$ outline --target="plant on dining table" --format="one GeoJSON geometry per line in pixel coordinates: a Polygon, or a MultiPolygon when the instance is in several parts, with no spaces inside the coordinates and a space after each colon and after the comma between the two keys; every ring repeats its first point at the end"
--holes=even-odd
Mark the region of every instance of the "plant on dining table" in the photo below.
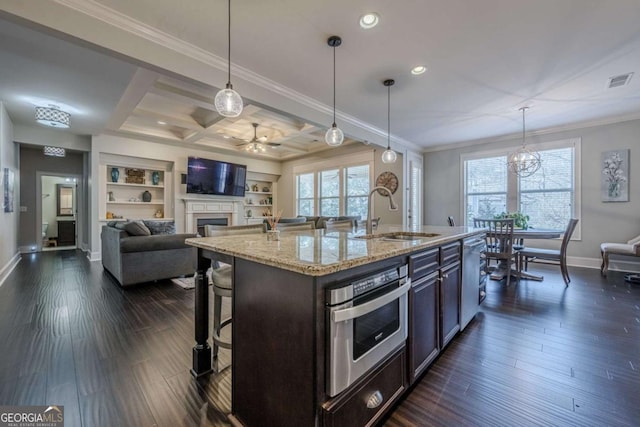
{"type": "Polygon", "coordinates": [[[514,219],[514,227],[525,229],[529,228],[528,227],[528,221],[530,218],[529,216],[523,213],[519,212],[502,212],[502,213],[495,215],[493,219],[514,219]]]}

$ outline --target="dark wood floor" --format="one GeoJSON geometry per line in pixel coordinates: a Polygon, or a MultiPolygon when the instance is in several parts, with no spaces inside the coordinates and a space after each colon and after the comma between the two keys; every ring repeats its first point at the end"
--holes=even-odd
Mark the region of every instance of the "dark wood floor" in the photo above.
{"type": "MultiPolygon", "coordinates": [[[[166,281],[122,291],[104,271],[100,263],[89,263],[79,251],[62,251],[26,255],[0,290],[0,405],[57,404],[65,405],[66,426],[229,426],[225,414],[230,411],[230,368],[197,383],[189,373],[193,340],[193,293],[166,281]]],[[[640,286],[627,285],[618,272],[603,280],[597,270],[571,269],[572,285],[565,289],[558,268],[534,266],[545,274],[545,282],[523,282],[507,288],[497,282],[489,282],[489,296],[475,320],[457,337],[408,396],[384,422],[389,426],[472,425],[503,426],[538,425],[617,426],[640,425],[640,286]]],[[[229,353],[221,354],[223,366],[229,363],[229,353]]]]}

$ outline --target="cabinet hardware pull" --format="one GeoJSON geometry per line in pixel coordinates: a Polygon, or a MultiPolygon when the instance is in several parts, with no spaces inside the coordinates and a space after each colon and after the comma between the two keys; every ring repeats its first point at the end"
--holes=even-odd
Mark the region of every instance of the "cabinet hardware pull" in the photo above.
{"type": "Polygon", "coordinates": [[[370,395],[366,402],[367,408],[372,409],[377,408],[384,400],[384,399],[380,391],[376,391],[370,395]]]}
{"type": "Polygon", "coordinates": [[[446,273],[441,276],[444,278],[448,278],[449,277],[448,273],[446,273]]]}

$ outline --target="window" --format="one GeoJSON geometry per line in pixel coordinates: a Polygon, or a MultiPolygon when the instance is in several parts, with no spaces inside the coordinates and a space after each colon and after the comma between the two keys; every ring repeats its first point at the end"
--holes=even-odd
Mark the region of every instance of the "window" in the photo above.
{"type": "Polygon", "coordinates": [[[309,173],[307,174],[303,174],[296,177],[297,204],[296,205],[298,215],[310,216],[314,216],[315,206],[314,177],[314,173],[309,173]]]}
{"type": "Polygon", "coordinates": [[[346,179],[346,198],[345,203],[346,207],[345,212],[347,216],[360,216],[360,218],[367,218],[368,212],[368,195],[370,190],[369,169],[369,165],[363,165],[344,168],[346,179]]]}
{"type": "Polygon", "coordinates": [[[529,216],[529,227],[542,229],[564,230],[571,218],[580,218],[579,201],[579,186],[576,182],[579,178],[579,140],[566,140],[530,147],[540,152],[542,165],[536,173],[529,177],[520,178],[508,172],[507,161],[508,151],[500,153],[482,153],[463,159],[464,215],[467,224],[471,224],[474,217],[490,218],[499,213],[519,211],[529,216]]]}
{"type": "Polygon", "coordinates": [[[366,217],[368,213],[368,196],[371,186],[371,177],[372,161],[367,160],[364,165],[362,161],[357,164],[346,164],[340,167],[320,168],[312,171],[308,169],[316,169],[312,166],[301,167],[304,171],[294,171],[296,182],[296,203],[297,215],[313,216],[317,215],[332,217],[344,215],[366,217]]]}

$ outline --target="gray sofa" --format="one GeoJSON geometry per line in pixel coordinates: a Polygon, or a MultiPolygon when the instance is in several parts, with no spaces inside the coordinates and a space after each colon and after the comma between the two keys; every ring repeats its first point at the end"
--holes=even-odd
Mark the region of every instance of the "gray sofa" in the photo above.
{"type": "Polygon", "coordinates": [[[140,283],[186,275],[193,275],[196,269],[197,261],[197,251],[195,247],[189,246],[184,243],[185,239],[197,236],[193,234],[158,234],[142,236],[131,235],[125,230],[106,225],[102,227],[101,239],[102,243],[102,263],[104,268],[124,287],[140,283]]]}

